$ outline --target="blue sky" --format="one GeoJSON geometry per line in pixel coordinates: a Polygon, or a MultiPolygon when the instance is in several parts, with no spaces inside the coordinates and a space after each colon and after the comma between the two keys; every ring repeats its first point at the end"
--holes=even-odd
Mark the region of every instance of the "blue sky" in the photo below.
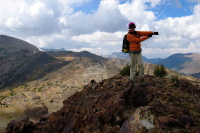
{"type": "Polygon", "coordinates": [[[165,58],[175,53],[199,53],[200,45],[200,0],[27,0],[1,0],[0,11],[0,34],[11,36],[24,40],[40,48],[65,48],[66,50],[79,51],[87,50],[93,53],[100,53],[104,55],[108,55],[114,52],[121,52],[121,45],[123,37],[128,31],[127,24],[132,21],[135,22],[137,27],[136,30],[145,31],[158,31],[160,34],[142,42],[143,55],[149,58],[159,58],[157,57],[165,58]]]}
{"type": "Polygon", "coordinates": [[[185,0],[181,0],[179,4],[179,2],[177,3],[174,1],[168,3],[166,2],[163,4],[158,6],[157,8],[153,9],[154,12],[158,12],[157,18],[158,17],[160,19],[164,19],[168,17],[178,17],[192,15],[193,11],[193,8],[196,3],[197,2],[189,2],[185,0]]]}
{"type": "Polygon", "coordinates": [[[75,12],[80,11],[82,11],[88,13],[92,13],[97,10],[98,7],[100,3],[100,0],[93,0],[89,2],[86,2],[82,5],[78,6],[75,8],[75,12]]]}
{"type": "MultiPolygon", "coordinates": [[[[158,5],[156,6],[158,7],[151,9],[148,10],[152,11],[157,12],[157,17],[160,19],[162,19],[166,17],[176,17],[192,15],[194,4],[195,6],[198,2],[197,1],[191,2],[190,2],[186,0],[180,0],[178,3],[176,0],[172,1],[166,1],[166,0],[160,3],[162,4],[158,5]]],[[[74,8],[75,10],[75,12],[81,11],[87,13],[92,13],[97,10],[98,7],[101,1],[102,0],[92,0],[90,1],[85,3],[81,5],[76,5],[78,6],[74,8]]],[[[124,0],[119,2],[121,4],[128,2],[132,2],[129,0],[124,0]]],[[[146,5],[150,6],[150,3],[146,3],[146,5]]]]}
{"type": "MultiPolygon", "coordinates": [[[[182,0],[178,1],[174,0],[164,0],[166,1],[162,1],[160,5],[157,5],[157,7],[152,9],[151,7],[149,10],[150,11],[157,12],[156,17],[157,15],[158,19],[164,19],[168,17],[178,17],[192,15],[194,4],[195,6],[198,2],[197,1],[191,2],[190,2],[186,0],[182,0]]],[[[92,13],[97,10],[98,7],[101,1],[102,0],[92,0],[90,1],[85,3],[74,8],[75,10],[75,12],[81,11],[90,14],[88,13],[92,13]]],[[[123,0],[118,2],[121,4],[128,2],[132,2],[129,0],[123,0]]],[[[150,3],[146,3],[146,5],[150,6],[150,3]]]]}

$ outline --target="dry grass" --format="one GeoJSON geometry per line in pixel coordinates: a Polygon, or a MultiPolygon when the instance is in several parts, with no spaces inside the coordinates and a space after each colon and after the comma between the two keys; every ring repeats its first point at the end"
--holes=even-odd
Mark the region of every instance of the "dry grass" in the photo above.
{"type": "Polygon", "coordinates": [[[23,117],[24,116],[23,111],[18,109],[9,107],[10,108],[0,108],[0,132],[4,130],[5,130],[6,126],[7,124],[8,126],[8,124],[11,120],[16,119],[20,117],[23,117]]]}

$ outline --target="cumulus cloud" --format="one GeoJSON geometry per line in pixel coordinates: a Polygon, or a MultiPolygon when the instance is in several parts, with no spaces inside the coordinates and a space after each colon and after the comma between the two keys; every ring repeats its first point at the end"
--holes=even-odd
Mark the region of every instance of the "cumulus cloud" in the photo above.
{"type": "Polygon", "coordinates": [[[75,36],[72,38],[73,40],[81,43],[81,42],[85,42],[87,47],[88,44],[93,50],[92,52],[98,53],[96,52],[101,51],[102,54],[106,54],[110,52],[118,50],[120,51],[121,49],[121,44],[120,46],[122,40],[122,36],[126,33],[120,32],[113,32],[115,33],[103,32],[97,31],[91,34],[82,35],[78,36],[75,36]]]}
{"type": "Polygon", "coordinates": [[[122,24],[129,22],[125,18],[120,12],[118,5],[119,4],[117,0],[102,0],[97,10],[97,11],[92,14],[87,14],[83,12],[79,11],[74,13],[69,16],[64,16],[62,20],[63,24],[65,25],[67,29],[70,29],[72,35],[76,35],[85,34],[91,33],[99,30],[105,32],[103,31],[110,32],[114,32],[118,30],[122,30],[126,27],[122,24]]]}
{"type": "Polygon", "coordinates": [[[159,36],[155,36],[143,42],[142,45],[144,55],[150,58],[155,57],[165,57],[178,52],[197,52],[200,47],[200,5],[199,0],[186,0],[189,2],[196,2],[196,4],[193,8],[193,14],[189,16],[175,17],[165,17],[165,19],[158,19],[157,12],[153,12],[154,9],[167,2],[170,4],[175,2],[176,6],[182,7],[180,0],[173,1],[155,0],[101,0],[96,10],[92,12],[76,11],[75,8],[81,6],[92,1],[93,0],[28,0],[1,0],[0,17],[0,33],[16,37],[24,40],[39,47],[50,48],[64,48],[68,50],[74,50],[76,51],[87,50],[94,53],[110,54],[114,52],[120,52],[123,36],[127,33],[128,29],[127,25],[131,21],[135,22],[137,27],[136,30],[146,30],[159,31],[160,35],[159,36]]]}
{"type": "Polygon", "coordinates": [[[60,30],[58,18],[59,18],[59,11],[55,8],[50,7],[53,2],[46,3],[45,1],[38,1],[40,0],[25,2],[27,1],[21,0],[12,1],[8,0],[5,0],[0,3],[4,6],[2,7],[0,11],[3,15],[0,16],[1,18],[0,22],[2,29],[6,31],[15,32],[18,34],[34,35],[34,36],[50,34],[50,33],[55,32],[60,30]]]}

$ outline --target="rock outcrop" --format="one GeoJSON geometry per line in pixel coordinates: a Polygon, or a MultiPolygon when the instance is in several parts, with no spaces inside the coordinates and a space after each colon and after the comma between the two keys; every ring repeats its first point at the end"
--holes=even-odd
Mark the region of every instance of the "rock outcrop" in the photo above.
{"type": "Polygon", "coordinates": [[[145,76],[146,86],[141,86],[139,79],[136,79],[136,83],[134,88],[129,88],[129,77],[115,76],[114,77],[97,82],[93,81],[85,86],[82,91],[76,93],[70,97],[63,101],[63,107],[58,111],[48,115],[42,116],[39,122],[34,123],[30,121],[28,117],[21,118],[16,120],[12,120],[8,125],[5,132],[10,133],[24,132],[33,133],[49,133],[53,132],[66,133],[116,133],[145,133],[149,132],[156,133],[163,133],[167,132],[176,133],[186,132],[191,133],[200,133],[200,105],[199,107],[200,90],[199,86],[191,84],[188,80],[180,79],[179,82],[172,82],[171,79],[163,79],[151,76],[145,76]]]}

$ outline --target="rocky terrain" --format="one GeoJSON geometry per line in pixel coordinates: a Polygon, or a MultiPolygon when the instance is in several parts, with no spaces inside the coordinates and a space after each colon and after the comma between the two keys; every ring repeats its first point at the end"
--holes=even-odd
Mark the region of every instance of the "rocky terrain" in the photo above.
{"type": "MultiPolygon", "coordinates": [[[[51,113],[59,110],[63,106],[62,102],[68,97],[72,95],[77,92],[81,91],[84,85],[94,79],[97,83],[98,82],[111,77],[119,73],[119,71],[127,64],[123,60],[115,59],[108,59],[94,55],[86,51],[78,52],[65,51],[63,52],[48,52],[46,53],[42,52],[37,54],[41,55],[29,62],[43,62],[41,66],[36,69],[34,64],[28,63],[26,68],[31,72],[28,76],[22,74],[22,77],[30,77],[27,79],[35,79],[14,86],[5,88],[0,91],[0,98],[2,103],[7,103],[9,107],[0,108],[1,119],[0,122],[0,129],[5,129],[6,125],[12,120],[24,116],[28,116],[31,121],[35,122],[39,120],[42,115],[51,113]],[[47,69],[53,66],[57,66],[60,62],[66,62],[66,64],[60,67],[56,67],[52,69],[47,69]],[[48,57],[51,61],[52,57],[55,64],[51,63],[46,64],[42,61],[47,61],[48,57]],[[41,59],[44,56],[46,60],[41,59]],[[31,68],[35,68],[32,72],[31,68]],[[59,63],[55,65],[57,61],[59,63]]],[[[168,78],[171,78],[173,76],[177,76],[180,78],[185,78],[194,83],[200,83],[199,80],[191,76],[187,76],[181,75],[174,71],[167,69],[168,74],[169,72],[168,78]]],[[[156,65],[149,63],[145,63],[145,74],[152,75],[156,65]]]]}
{"type": "Polygon", "coordinates": [[[0,108],[0,129],[4,129],[11,119],[15,119],[22,116],[29,116],[31,120],[36,121],[44,114],[51,113],[54,111],[56,111],[62,107],[62,101],[76,92],[81,91],[84,85],[88,83],[90,80],[95,79],[96,81],[100,81],[104,79],[109,78],[117,73],[126,65],[125,61],[117,59],[108,59],[96,56],[88,52],[83,52],[77,53],[73,52],[69,52],[70,54],[61,55],[57,53],[59,56],[55,58],[51,56],[47,53],[42,52],[38,52],[21,67],[24,73],[16,79],[20,82],[11,86],[6,87],[0,90],[0,102],[5,103],[9,106],[7,107],[0,108]],[[23,83],[22,81],[27,81],[23,83]]]}
{"type": "Polygon", "coordinates": [[[63,107],[59,110],[49,114],[50,115],[43,115],[40,119],[40,121],[34,122],[30,121],[29,117],[24,117],[13,120],[8,124],[5,133],[24,132],[33,133],[48,133],[52,132],[67,133],[119,133],[145,133],[149,132],[156,133],[181,133],[185,132],[190,133],[200,133],[200,108],[199,104],[200,100],[200,90],[199,85],[193,85],[190,81],[185,79],[173,80],[170,78],[159,78],[149,75],[145,76],[146,86],[141,86],[140,80],[136,79],[135,87],[131,89],[129,86],[129,77],[116,75],[110,78],[97,82],[93,80],[83,87],[81,91],[77,92],[63,101],[63,107]]]}

